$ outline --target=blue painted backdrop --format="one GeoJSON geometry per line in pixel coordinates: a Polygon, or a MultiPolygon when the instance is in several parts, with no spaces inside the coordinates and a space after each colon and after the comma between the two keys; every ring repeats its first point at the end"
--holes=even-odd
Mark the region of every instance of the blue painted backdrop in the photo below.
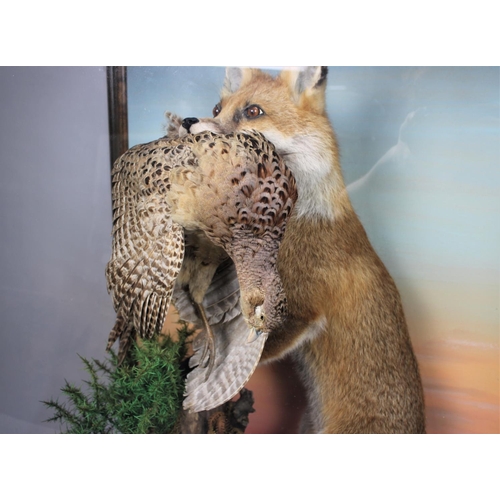
{"type": "MultiPolygon", "coordinates": [[[[495,67],[374,67],[330,67],[327,94],[328,112],[339,139],[344,175],[354,207],[363,222],[373,244],[394,277],[401,291],[413,341],[420,363],[425,388],[429,432],[499,432],[499,320],[500,206],[499,197],[500,175],[500,70],[495,67]]],[[[210,116],[224,78],[224,67],[189,68],[130,67],[129,72],[129,112],[130,146],[155,139],[164,134],[164,112],[168,110],[183,116],[210,116]]],[[[264,430],[272,425],[269,418],[258,428],[264,430]]]]}

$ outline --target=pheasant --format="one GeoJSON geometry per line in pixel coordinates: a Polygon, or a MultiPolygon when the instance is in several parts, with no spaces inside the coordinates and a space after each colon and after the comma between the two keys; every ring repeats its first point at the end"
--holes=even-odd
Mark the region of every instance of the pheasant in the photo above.
{"type": "Polygon", "coordinates": [[[246,383],[255,369],[268,336],[281,326],[287,314],[287,303],[277,268],[278,249],[297,196],[295,180],[283,161],[261,134],[250,132],[219,135],[209,132],[179,138],[176,132],[181,119],[170,115],[172,124],[166,137],[128,150],[115,162],[112,175],[113,230],[112,256],[106,267],[108,290],[118,317],[108,339],[108,351],[119,338],[118,358],[121,363],[135,335],[149,339],[162,329],[166,314],[172,300],[183,320],[193,323],[205,332],[194,341],[194,354],[190,360],[191,372],[187,375],[184,408],[196,412],[215,408],[233,397],[246,383]]]}

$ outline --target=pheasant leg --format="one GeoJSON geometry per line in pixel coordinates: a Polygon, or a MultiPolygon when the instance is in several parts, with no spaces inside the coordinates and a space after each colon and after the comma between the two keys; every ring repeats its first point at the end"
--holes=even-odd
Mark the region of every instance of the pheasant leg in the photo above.
{"type": "Polygon", "coordinates": [[[201,303],[195,303],[202,319],[206,333],[206,340],[200,360],[200,365],[202,365],[208,353],[209,359],[207,371],[205,376],[205,380],[207,380],[214,366],[215,358],[215,338],[212,329],[209,324],[203,307],[201,303]]]}

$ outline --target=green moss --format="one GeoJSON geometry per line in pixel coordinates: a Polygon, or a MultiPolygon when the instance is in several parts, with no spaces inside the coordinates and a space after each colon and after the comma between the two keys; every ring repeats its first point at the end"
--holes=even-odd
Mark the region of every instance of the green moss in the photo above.
{"type": "Polygon", "coordinates": [[[95,433],[173,433],[182,405],[184,386],[184,375],[181,368],[181,362],[185,353],[184,340],[190,332],[184,323],[179,330],[180,342],[174,342],[168,337],[160,343],[158,340],[141,341],[140,347],[134,343],[121,366],[117,366],[117,357],[112,351],[108,359],[103,362],[95,359],[90,360],[80,357],[91,379],[84,381],[86,386],[85,390],[67,382],[61,390],[67,400],[62,403],[52,400],[43,403],[54,411],[54,415],[47,421],[59,421],[62,425],[62,432],[82,434],[95,433]]]}

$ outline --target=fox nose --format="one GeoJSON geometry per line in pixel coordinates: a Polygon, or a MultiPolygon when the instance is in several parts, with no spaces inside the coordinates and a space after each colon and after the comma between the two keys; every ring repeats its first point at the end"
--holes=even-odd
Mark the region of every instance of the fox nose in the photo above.
{"type": "Polygon", "coordinates": [[[197,118],[193,117],[187,117],[189,118],[185,118],[182,122],[182,126],[189,132],[192,125],[199,122],[199,121],[197,118]]]}

